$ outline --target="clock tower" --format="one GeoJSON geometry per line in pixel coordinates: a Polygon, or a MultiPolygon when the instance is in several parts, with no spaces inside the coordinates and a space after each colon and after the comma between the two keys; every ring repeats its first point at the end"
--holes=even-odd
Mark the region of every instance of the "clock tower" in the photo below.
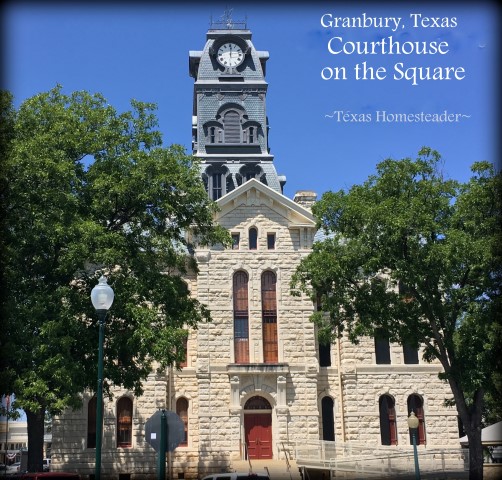
{"type": "Polygon", "coordinates": [[[266,111],[266,97],[268,84],[265,80],[266,63],[269,57],[268,51],[257,51],[251,40],[252,35],[244,22],[234,22],[227,13],[223,20],[212,22],[207,33],[206,43],[202,51],[189,51],[189,74],[195,79],[194,88],[192,131],[193,154],[202,160],[202,176],[210,198],[216,200],[233,190],[253,177],[281,194],[286,178],[277,175],[268,143],[268,121],[266,111]]]}

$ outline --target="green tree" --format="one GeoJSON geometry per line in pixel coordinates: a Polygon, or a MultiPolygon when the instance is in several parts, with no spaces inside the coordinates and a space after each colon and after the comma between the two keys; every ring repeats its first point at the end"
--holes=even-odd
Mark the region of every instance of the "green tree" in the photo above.
{"type": "MultiPolygon", "coordinates": [[[[293,293],[321,296],[321,311],[312,314],[312,320],[318,325],[321,340],[334,342],[345,332],[354,343],[361,335],[374,336],[377,329],[386,329],[391,341],[424,346],[425,361],[439,360],[445,370],[442,376],[450,385],[453,397],[444,400],[455,405],[469,440],[471,479],[481,479],[483,474],[483,458],[481,444],[481,429],[485,398],[500,399],[500,365],[496,349],[500,344],[500,308],[501,271],[499,243],[501,228],[501,178],[491,164],[484,162],[473,164],[471,180],[465,184],[443,178],[439,153],[424,147],[416,159],[387,160],[377,165],[377,173],[361,184],[344,191],[325,193],[313,209],[319,226],[328,234],[326,240],[314,244],[313,251],[300,264],[292,280],[293,293]]],[[[491,408],[492,418],[498,413],[491,408]]]]}
{"type": "Polygon", "coordinates": [[[132,110],[118,114],[101,95],[82,92],[65,95],[59,85],[49,92],[40,94],[24,102],[15,114],[13,137],[5,168],[6,188],[4,192],[5,216],[1,231],[6,249],[3,311],[6,324],[0,347],[2,359],[1,393],[15,393],[16,407],[25,409],[28,423],[29,470],[41,470],[44,417],[80,405],[80,395],[86,388],[95,389],[97,380],[98,326],[97,316],[90,303],[90,291],[104,272],[115,292],[115,301],[107,319],[105,347],[105,393],[113,385],[121,385],[141,395],[142,382],[158,362],[160,368],[179,363],[184,357],[183,345],[188,329],[211,317],[208,309],[191,296],[182,274],[197,267],[192,252],[192,238],[201,244],[227,242],[228,233],[213,224],[214,203],[209,200],[201,181],[197,162],[178,146],[162,148],[153,105],[132,101],[132,110]]]}

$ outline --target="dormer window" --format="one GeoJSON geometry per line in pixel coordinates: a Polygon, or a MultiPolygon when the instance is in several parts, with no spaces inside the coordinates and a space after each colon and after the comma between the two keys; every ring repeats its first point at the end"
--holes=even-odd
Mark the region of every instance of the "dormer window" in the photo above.
{"type": "Polygon", "coordinates": [[[224,130],[224,135],[225,143],[241,143],[241,133],[240,116],[238,112],[234,110],[230,110],[225,113],[223,118],[224,130]]]}
{"type": "Polygon", "coordinates": [[[209,122],[204,125],[204,133],[206,141],[206,144],[217,144],[222,143],[222,124],[214,120],[209,122]]]}
{"type": "Polygon", "coordinates": [[[243,142],[249,144],[258,144],[259,128],[259,124],[254,121],[248,120],[242,125],[244,135],[243,136],[243,142]]]}

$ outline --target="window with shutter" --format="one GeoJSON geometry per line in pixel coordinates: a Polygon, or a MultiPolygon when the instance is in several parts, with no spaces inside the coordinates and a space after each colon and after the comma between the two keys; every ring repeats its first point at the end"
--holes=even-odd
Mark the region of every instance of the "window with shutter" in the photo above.
{"type": "MultiPolygon", "coordinates": [[[[408,397],[407,403],[408,409],[408,417],[412,411],[414,412],[419,421],[419,424],[417,434],[417,445],[425,445],[426,443],[425,424],[423,404],[423,400],[418,394],[413,394],[408,397]]],[[[412,443],[412,433],[410,428],[410,443],[412,443]]]]}
{"type": "Polygon", "coordinates": [[[245,272],[239,271],[234,274],[233,281],[234,313],[234,349],[235,363],[249,363],[249,328],[248,323],[249,319],[248,308],[248,276],[245,272]]]}
{"type": "Polygon", "coordinates": [[[276,274],[270,271],[267,271],[262,274],[261,284],[262,304],[263,345],[263,349],[264,363],[278,363],[278,349],[277,326],[277,311],[276,288],[276,274]]]}
{"type": "Polygon", "coordinates": [[[382,395],[379,400],[380,423],[381,439],[382,445],[397,445],[397,433],[396,424],[395,403],[393,398],[389,395],[382,395]]]}

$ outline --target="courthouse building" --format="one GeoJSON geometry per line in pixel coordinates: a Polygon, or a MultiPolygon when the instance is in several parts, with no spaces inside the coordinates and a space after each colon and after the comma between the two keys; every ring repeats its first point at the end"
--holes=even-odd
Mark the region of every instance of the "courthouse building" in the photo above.
{"type": "MultiPolygon", "coordinates": [[[[319,345],[314,324],[309,319],[315,307],[309,298],[290,295],[290,280],[301,259],[309,254],[316,237],[316,225],[310,209],[316,194],[305,189],[291,199],[283,195],[284,178],[277,173],[268,140],[266,67],[270,53],[254,48],[251,31],[241,24],[210,27],[202,50],[189,52],[189,71],[194,80],[193,117],[193,153],[202,160],[202,176],[209,195],[221,207],[216,220],[232,234],[232,247],[214,247],[195,250],[200,272],[187,278],[192,294],[210,309],[213,319],[188,335],[186,362],[181,371],[174,369],[148,376],[142,397],[135,397],[131,391],[116,388],[113,400],[104,399],[103,477],[123,480],[156,477],[156,453],[145,440],[145,423],[160,407],[176,411],[185,423],[185,439],[169,458],[172,478],[196,479],[211,471],[231,471],[243,458],[283,460],[286,450],[294,457],[295,447],[324,440],[342,444],[351,442],[410,451],[410,436],[406,418],[412,409],[420,420],[418,440],[419,450],[460,446],[456,410],[442,405],[450,394],[448,385],[437,378],[442,366],[423,362],[420,352],[384,340],[363,339],[357,346],[344,339],[332,346],[319,345]]],[[[85,477],[94,473],[95,439],[95,399],[84,392],[82,410],[68,412],[53,421],[52,465],[54,470],[77,470],[85,477]]]]}

